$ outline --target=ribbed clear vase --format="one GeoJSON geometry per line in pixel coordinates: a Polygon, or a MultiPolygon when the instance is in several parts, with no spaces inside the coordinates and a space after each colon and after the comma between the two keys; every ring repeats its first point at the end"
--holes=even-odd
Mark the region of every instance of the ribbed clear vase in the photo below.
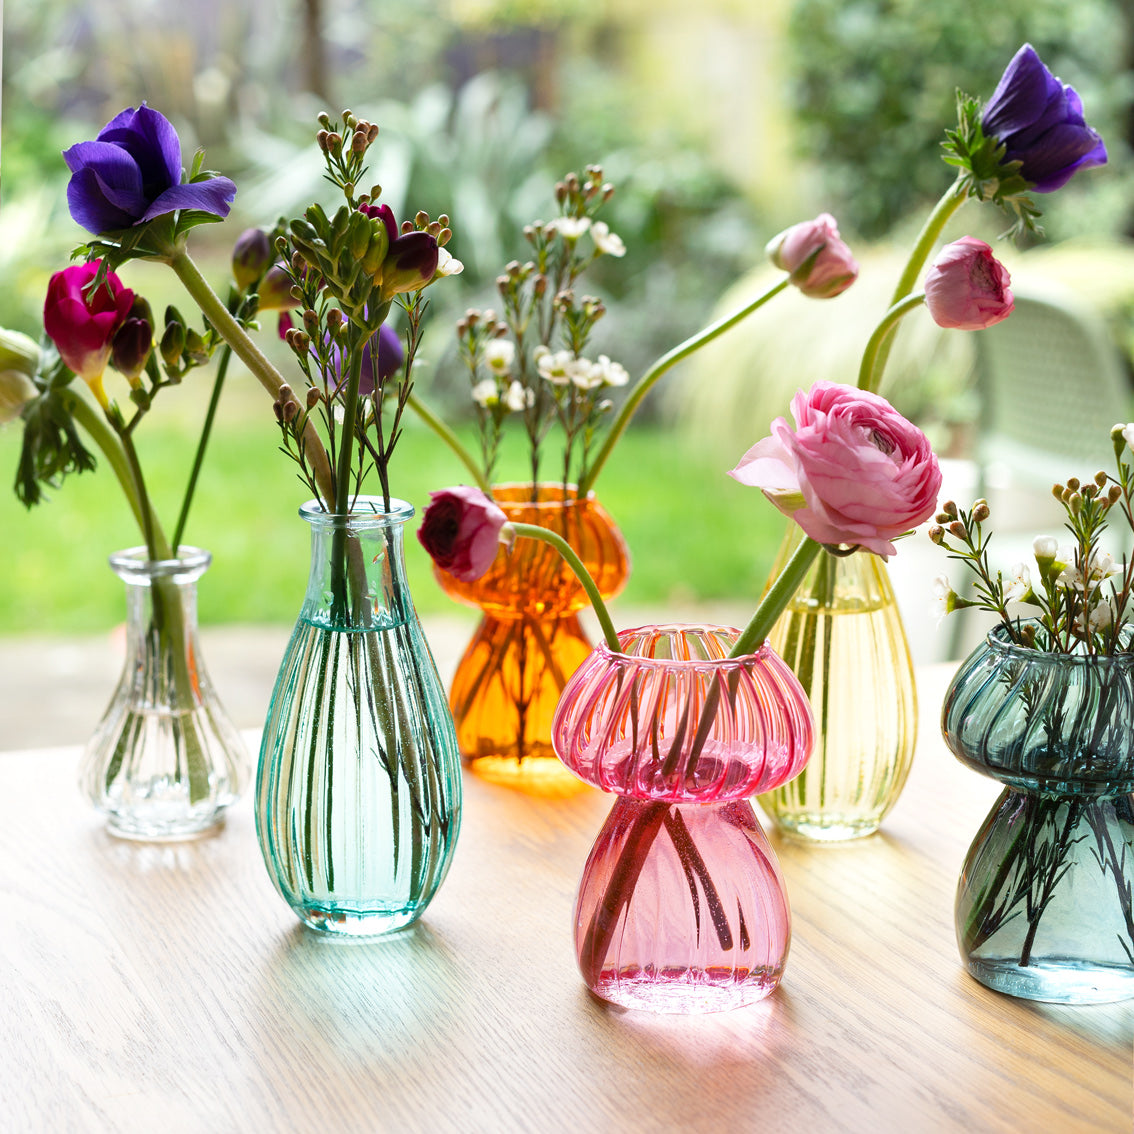
{"type": "Polygon", "coordinates": [[[963,662],[946,693],[941,726],[948,746],[964,764],[1006,785],[969,849],[958,885],[955,913],[958,947],[969,972],[984,985],[1020,998],[1061,1003],[1094,1003],[1134,998],[1134,668],[1134,654],[1096,655],[1051,653],[1015,645],[1001,625],[963,662]]]}
{"type": "Polygon", "coordinates": [[[148,560],[145,548],[134,548],[110,555],[110,566],[125,584],[127,601],[126,655],[119,683],[100,722],[85,748],[79,783],[86,796],[107,816],[108,830],[119,836],[146,840],[179,839],[195,836],[219,823],[226,808],[236,801],[248,780],[250,762],[244,745],[217,697],[206,670],[197,632],[196,584],[212,561],[208,551],[184,546],[178,559],[148,560]]]}
{"type": "MultiPolygon", "coordinates": [[[[872,835],[899,797],[912,764],[917,730],[917,706],[913,667],[904,628],[883,559],[862,551],[843,557],[820,554],[769,635],[769,642],[799,678],[811,704],[815,720],[815,744],[810,762],[798,777],[760,798],[760,804],[786,835],[814,841],[842,841],[872,835]]],[[[801,539],[799,529],[792,524],[770,577],[775,578],[801,539]]]]}
{"type": "Polygon", "coordinates": [[[257,829],[264,860],[276,888],[306,925],[331,935],[376,936],[413,924],[432,899],[448,870],[458,835],[461,805],[460,761],[453,723],[440,679],[409,592],[403,558],[403,528],[415,512],[410,504],[393,499],[387,512],[380,498],[358,497],[349,516],[331,515],[311,501],[299,510],[312,529],[312,560],[307,592],[274,689],[262,741],[257,784],[257,829]]]}

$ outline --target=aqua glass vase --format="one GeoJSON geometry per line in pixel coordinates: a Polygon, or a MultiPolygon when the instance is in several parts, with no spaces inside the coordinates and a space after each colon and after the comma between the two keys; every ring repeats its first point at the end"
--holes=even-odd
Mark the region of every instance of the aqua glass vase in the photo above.
{"type": "Polygon", "coordinates": [[[699,1013],[738,1008],[766,997],[780,983],[790,940],[790,909],[779,865],[746,796],[797,775],[811,751],[811,716],[801,688],[786,666],[766,644],[753,654],[734,659],[727,656],[738,632],[716,627],[671,625],[628,630],[619,635],[620,654],[600,643],[568,682],[553,721],[554,746],[564,764],[585,781],[619,796],[586,862],[574,907],[575,952],[582,977],[595,996],[621,1006],[662,1013],[699,1013]]]}
{"type": "MultiPolygon", "coordinates": [[[[913,665],[901,617],[883,559],[859,550],[845,557],[820,553],[767,639],[798,677],[810,701],[815,719],[815,745],[806,769],[792,781],[760,797],[760,804],[785,835],[806,841],[831,842],[857,839],[874,833],[900,797],[912,763],[917,733],[917,704],[913,665]]],[[[784,541],[771,577],[775,578],[802,537],[794,524],[784,541]]]]}
{"type": "Polygon", "coordinates": [[[86,746],[80,772],[80,788],[107,820],[109,832],[123,837],[146,840],[179,839],[195,836],[219,824],[226,808],[237,800],[248,780],[250,762],[245,746],[222,706],[207,673],[197,631],[196,584],[212,561],[208,551],[184,546],[178,559],[148,560],[145,548],[134,548],[110,555],[110,566],[125,584],[127,601],[126,654],[121,677],[105,713],[86,746]]]}
{"type": "Polygon", "coordinates": [[[439,676],[408,590],[403,557],[403,528],[415,512],[410,504],[393,499],[387,512],[380,498],[359,497],[350,515],[329,515],[312,500],[299,510],[313,532],[311,567],[306,595],[275,684],[261,746],[257,783],[257,830],[264,861],[276,887],[304,924],[328,934],[358,937],[386,934],[412,924],[427,906],[446,875],[457,840],[461,805],[460,763],[453,723],[439,676]]]}
{"type": "Polygon", "coordinates": [[[1134,697],[1134,654],[1106,656],[1050,653],[1015,645],[1002,625],[962,663],[946,694],[941,725],[947,745],[962,763],[1006,785],[967,853],[958,887],[955,911],[958,946],[969,973],[986,986],[1023,999],[1064,1003],[1094,1003],[1134,998],[1134,697]]]}

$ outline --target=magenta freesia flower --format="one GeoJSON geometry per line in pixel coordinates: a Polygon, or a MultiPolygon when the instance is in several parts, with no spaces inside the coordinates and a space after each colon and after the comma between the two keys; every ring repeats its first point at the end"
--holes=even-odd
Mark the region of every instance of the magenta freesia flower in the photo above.
{"type": "Polygon", "coordinates": [[[858,388],[820,381],[807,392],[799,391],[790,405],[797,424],[794,430],[782,416],[772,423],[772,434],[749,449],[729,475],[743,484],[760,487],[777,507],[795,520],[807,535],[820,543],[857,545],[884,557],[895,554],[893,539],[912,529],[934,514],[941,482],[939,466],[924,433],[898,413],[884,398],[858,388]]]}
{"type": "Polygon", "coordinates": [[[497,504],[478,488],[461,486],[430,493],[431,502],[424,511],[422,521],[417,533],[419,540],[437,566],[462,581],[470,582],[480,578],[488,569],[495,558],[502,530],[507,522],[506,516],[497,504]]]}
{"type": "Polygon", "coordinates": [[[1012,59],[982,114],[981,125],[985,135],[995,137],[1006,146],[1004,161],[1021,160],[1020,173],[1036,192],[1050,192],[1061,188],[1078,170],[1106,164],[1108,154],[1100,135],[1085,123],[1080,99],[1076,91],[1051,74],[1030,44],[1024,44],[1012,59]]]}
{"type": "Polygon", "coordinates": [[[831,298],[846,290],[857,278],[858,266],[848,246],[841,240],[835,219],[829,214],[824,213],[813,220],[794,225],[780,233],[767,244],[766,252],[774,265],[790,273],[791,281],[805,295],[816,298],[831,298]]]}
{"type": "Polygon", "coordinates": [[[390,243],[381,269],[381,292],[384,300],[390,299],[395,295],[420,289],[430,282],[437,270],[440,257],[437,239],[425,231],[400,232],[393,212],[389,205],[372,205],[364,204],[359,207],[368,217],[381,219],[390,243]]]}
{"type": "Polygon", "coordinates": [[[995,257],[990,246],[977,238],[966,236],[943,248],[928,271],[925,280],[926,305],[935,322],[941,327],[965,330],[980,330],[996,324],[1009,316],[1014,308],[1009,273],[995,257]]]}
{"type": "Polygon", "coordinates": [[[237,186],[226,177],[215,177],[195,183],[181,184],[182,165],[180,140],[170,121],[143,102],[137,109],[127,108],[110,121],[99,133],[95,141],[76,143],[62,154],[72,174],[67,190],[68,207],[74,220],[86,230],[97,235],[129,228],[175,210],[199,210],[220,217],[227,216],[237,186]]]}
{"type": "Polygon", "coordinates": [[[54,274],[50,279],[44,309],[44,329],[56,346],[65,365],[89,385],[102,405],[108,404],[102,385],[102,376],[110,356],[114,337],[130,313],[134,302],[134,293],[123,285],[115,273],[108,270],[105,283],[91,291],[89,286],[99,270],[101,260],[75,265],[54,274]]]}

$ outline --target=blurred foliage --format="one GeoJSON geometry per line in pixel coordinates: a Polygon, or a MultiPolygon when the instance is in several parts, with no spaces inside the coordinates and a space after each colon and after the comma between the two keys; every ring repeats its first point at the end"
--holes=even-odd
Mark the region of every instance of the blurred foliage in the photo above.
{"type": "Polygon", "coordinates": [[[1116,178],[1077,179],[1054,200],[1041,198],[1047,233],[1054,238],[1104,231],[1120,232],[1131,219],[1129,157],[1125,132],[1134,90],[1129,64],[1134,21],[1129,0],[1000,0],[995,5],[979,0],[795,0],[788,37],[794,81],[792,92],[802,154],[818,163],[832,207],[847,230],[873,239],[891,231],[895,222],[938,198],[952,178],[940,165],[944,128],[956,124],[955,90],[987,100],[1018,45],[1030,41],[1052,71],[1074,87],[1083,99],[1087,118],[1108,144],[1112,166],[1120,169],[1125,192],[1116,189],[1116,178]]]}

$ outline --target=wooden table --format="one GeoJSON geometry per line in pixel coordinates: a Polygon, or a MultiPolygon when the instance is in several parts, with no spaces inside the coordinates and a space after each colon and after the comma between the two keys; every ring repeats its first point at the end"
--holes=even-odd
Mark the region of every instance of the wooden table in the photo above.
{"type": "Polygon", "coordinates": [[[186,844],[135,844],[110,838],[75,790],[76,749],[0,754],[0,1129],[16,1131],[430,1131],[573,1131],[1010,1132],[1130,1131],[1134,1004],[1073,1008],[1031,1004],[990,992],[964,974],[953,940],[952,901],[960,859],[997,792],[995,785],[960,768],[937,738],[936,712],[947,671],[922,672],[924,734],[908,788],[880,834],[860,844],[810,848],[775,839],[795,915],[793,941],[783,985],[767,1001],[741,1011],[705,1017],[660,1017],[612,1009],[588,995],[575,970],[569,926],[574,890],[586,855],[612,800],[586,787],[567,799],[535,799],[467,777],[464,825],[451,874],[418,928],[374,944],[327,942],[301,927],[273,889],[260,861],[249,800],[240,801],[219,834],[186,844]]]}

